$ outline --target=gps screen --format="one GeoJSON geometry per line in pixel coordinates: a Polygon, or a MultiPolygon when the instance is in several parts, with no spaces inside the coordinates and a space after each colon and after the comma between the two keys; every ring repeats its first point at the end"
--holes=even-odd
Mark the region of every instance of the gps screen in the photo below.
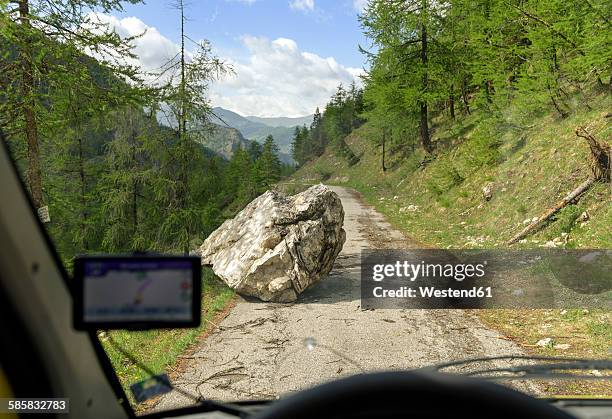
{"type": "Polygon", "coordinates": [[[82,300],[76,304],[75,317],[75,325],[84,328],[88,325],[95,326],[128,326],[132,328],[149,328],[155,326],[171,325],[175,327],[186,326],[199,321],[199,301],[200,264],[198,258],[151,257],[117,258],[79,258],[75,266],[75,278],[79,284],[76,298],[82,300]]]}

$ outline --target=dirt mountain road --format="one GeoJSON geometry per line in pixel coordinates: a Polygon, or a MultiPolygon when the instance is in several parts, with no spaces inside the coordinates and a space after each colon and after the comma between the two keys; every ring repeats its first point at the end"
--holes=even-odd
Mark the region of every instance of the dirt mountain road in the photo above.
{"type": "MultiPolygon", "coordinates": [[[[344,227],[347,233],[347,241],[328,277],[306,291],[295,304],[275,304],[240,300],[232,311],[207,338],[200,343],[181,376],[174,383],[177,387],[208,399],[224,400],[269,399],[285,393],[302,389],[317,383],[364,370],[407,369],[463,358],[499,355],[522,354],[522,350],[512,342],[500,338],[498,333],[486,328],[472,313],[461,310],[401,310],[397,309],[362,311],[360,305],[360,250],[367,247],[410,248],[416,245],[394,229],[372,208],[362,203],[355,191],[341,187],[331,187],[341,198],[345,212],[344,227]]],[[[164,396],[155,408],[163,410],[193,404],[191,400],[174,391],[164,396]]]]}

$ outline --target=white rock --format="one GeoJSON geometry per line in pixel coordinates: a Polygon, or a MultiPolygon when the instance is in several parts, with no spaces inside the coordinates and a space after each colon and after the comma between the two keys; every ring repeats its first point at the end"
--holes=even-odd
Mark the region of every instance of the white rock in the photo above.
{"type": "Polygon", "coordinates": [[[539,340],[536,344],[536,345],[541,347],[545,347],[549,346],[553,344],[553,339],[551,338],[546,338],[539,340]]]}
{"type": "Polygon", "coordinates": [[[296,300],[298,295],[329,272],[347,237],[343,228],[344,213],[339,196],[324,185],[316,185],[297,195],[288,197],[278,191],[268,191],[249,203],[235,218],[226,221],[208,237],[198,252],[202,259],[202,264],[212,266],[214,273],[240,294],[259,298],[264,301],[287,302],[296,300]]]}
{"type": "Polygon", "coordinates": [[[493,185],[489,183],[482,189],[483,198],[487,201],[489,201],[492,197],[492,191],[493,185]]]}
{"type": "Polygon", "coordinates": [[[419,210],[419,207],[416,205],[411,204],[410,206],[400,208],[399,212],[400,211],[402,213],[411,212],[415,212],[419,210]]]}

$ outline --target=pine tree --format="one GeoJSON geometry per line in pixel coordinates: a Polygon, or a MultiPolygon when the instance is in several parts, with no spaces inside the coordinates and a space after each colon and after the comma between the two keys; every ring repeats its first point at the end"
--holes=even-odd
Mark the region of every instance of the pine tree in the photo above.
{"type": "Polygon", "coordinates": [[[253,169],[253,176],[259,192],[263,192],[271,187],[270,186],[279,181],[281,176],[281,163],[278,156],[278,148],[274,141],[273,135],[268,135],[265,140],[262,148],[262,152],[260,156],[255,162],[253,169]]]}
{"type": "Polygon", "coordinates": [[[301,128],[296,126],[294,132],[291,145],[291,152],[292,158],[296,161],[298,165],[302,165],[304,163],[303,154],[304,141],[301,135],[301,128]]]}
{"type": "MultiPolygon", "coordinates": [[[[116,56],[133,57],[130,50],[130,38],[122,39],[88,12],[95,11],[111,12],[121,10],[122,0],[94,0],[46,1],[19,0],[0,3],[1,20],[0,33],[2,48],[2,87],[0,91],[0,114],[7,117],[0,122],[13,137],[24,141],[26,153],[26,179],[34,204],[38,208],[44,205],[45,201],[43,182],[45,175],[41,166],[41,139],[48,135],[48,130],[54,127],[64,119],[66,115],[57,115],[48,105],[51,96],[86,86],[99,87],[99,83],[86,83],[94,80],[94,75],[90,70],[91,61],[86,58],[85,53],[99,54],[98,60],[114,74],[136,81],[137,77],[135,68],[117,64],[116,56]]],[[[95,74],[100,79],[102,74],[95,74]]]]}
{"type": "Polygon", "coordinates": [[[192,42],[186,32],[186,9],[184,0],[178,0],[175,5],[180,14],[181,42],[180,52],[177,57],[163,66],[162,76],[168,80],[162,88],[160,102],[166,105],[170,111],[168,122],[176,126],[177,140],[172,146],[173,171],[167,173],[172,184],[170,192],[169,214],[160,228],[173,237],[176,247],[182,249],[184,253],[188,253],[193,236],[197,231],[197,223],[200,218],[201,205],[194,201],[193,197],[198,195],[198,191],[192,190],[190,179],[195,168],[201,165],[202,151],[197,139],[198,135],[205,135],[211,114],[211,107],[206,96],[210,82],[229,70],[220,59],[212,54],[210,43],[205,40],[194,45],[196,50],[190,61],[187,57],[186,42],[192,42]]]}

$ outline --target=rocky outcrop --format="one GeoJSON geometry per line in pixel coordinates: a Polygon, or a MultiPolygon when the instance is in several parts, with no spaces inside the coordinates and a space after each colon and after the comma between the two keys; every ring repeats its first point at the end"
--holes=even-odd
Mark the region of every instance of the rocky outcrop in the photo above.
{"type": "Polygon", "coordinates": [[[329,272],[345,241],[345,232],[342,228],[344,213],[339,197],[324,185],[316,185],[303,192],[293,196],[287,196],[277,191],[268,191],[251,202],[235,218],[226,221],[210,235],[198,251],[204,265],[209,265],[219,277],[240,294],[259,298],[264,301],[289,302],[296,300],[298,295],[329,272]]]}

